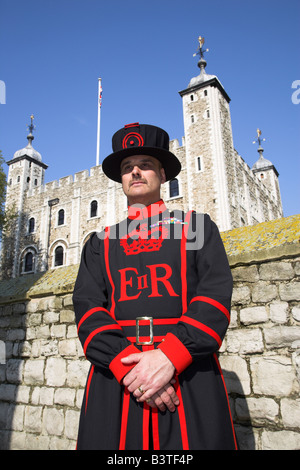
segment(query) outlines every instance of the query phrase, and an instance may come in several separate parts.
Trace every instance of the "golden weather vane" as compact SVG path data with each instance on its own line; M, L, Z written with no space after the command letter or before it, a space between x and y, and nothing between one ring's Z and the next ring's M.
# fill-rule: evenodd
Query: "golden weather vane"
M209 50L210 49L203 50L203 46L205 42L205 38L201 36L198 37L199 46L196 52L196 53L193 54L193 57L197 56L195 55L200 55L200 58L203 59L204 57L204 52L208 52Z
M253 144L258 143L260 148L261 146L261 142L265 141L266 140L265 138L261 139L261 136L262 132L258 127L257 129L257 139L253 141Z

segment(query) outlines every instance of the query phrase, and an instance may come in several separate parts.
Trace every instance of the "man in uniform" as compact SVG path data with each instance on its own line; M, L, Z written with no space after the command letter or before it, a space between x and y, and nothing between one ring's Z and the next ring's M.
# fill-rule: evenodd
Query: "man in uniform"
M216 353L220 347L229 323L232 286L232 278L225 251L217 228L208 215L177 211L170 213L160 197L160 185L176 177L181 168L180 162L169 150L169 136L163 129L153 126L134 123L125 126L113 135L113 153L104 160L102 166L104 173L111 179L121 183L128 202L128 216L126 220L99 233L93 234L84 247L73 296L78 333L86 357L91 363L82 406L77 445L77 449L136 450L149 450L236 449L236 441L225 384Z

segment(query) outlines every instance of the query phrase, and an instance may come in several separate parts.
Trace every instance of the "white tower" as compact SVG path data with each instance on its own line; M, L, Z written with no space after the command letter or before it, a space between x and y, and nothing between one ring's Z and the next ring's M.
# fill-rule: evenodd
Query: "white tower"
M230 111L229 106L230 99L216 76L207 74L205 70L206 64L204 53L208 50L203 50L204 38L200 36L197 54L201 55L198 64L201 73L192 79L185 90L179 92L183 101L183 107L186 155L186 161L188 188L188 206L198 211L207 211L222 231L232 228L229 200L230 184L233 182L229 179L230 169L233 165L233 146Z
M11 246L9 251L13 254L11 255L12 265L12 277L18 276L20 269L19 263L20 243L20 235L23 222L28 225L27 230L29 234L32 228L29 226L30 222L24 213L24 200L28 191L36 187L43 185L44 181L44 173L48 166L42 162L41 154L32 147L32 142L34 138L32 133L35 127L33 123L34 116L32 114L30 126L28 126L29 132L27 136L28 142L27 146L17 151L11 160L7 162L9 168L6 201L6 209L13 208L17 215L15 228L14 239L10 240Z

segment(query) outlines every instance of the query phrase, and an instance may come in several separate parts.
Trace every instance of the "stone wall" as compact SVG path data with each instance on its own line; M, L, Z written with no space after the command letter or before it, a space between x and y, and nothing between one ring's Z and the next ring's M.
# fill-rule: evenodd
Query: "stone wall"
M230 397L230 401L238 439L241 449L300 449L300 405L299 392L300 384L300 247L300 215L237 229L222 234L234 278L231 323L220 352L220 359ZM0 282L0 449L75 449L78 421L87 372L89 365L85 359L77 336L71 296L78 266L67 266L41 273Z

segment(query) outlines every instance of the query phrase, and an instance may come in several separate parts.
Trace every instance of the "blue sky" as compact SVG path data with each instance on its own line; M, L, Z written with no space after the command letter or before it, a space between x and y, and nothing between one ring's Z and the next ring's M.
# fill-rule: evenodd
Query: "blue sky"
M46 183L94 166L96 161L97 109L98 76L102 78L103 102L101 113L101 134L100 161L111 152L111 138L113 133L125 124L136 121L157 125L166 129L171 139L183 137L183 120L181 98L177 92L186 88L191 78L198 75L197 58L192 57L198 46L197 36L204 35L209 51L206 55L207 73L217 75L231 99L231 112L234 146L251 168L258 157L257 146L252 144L258 127L263 131L265 155L278 169L285 217L299 213L300 104L292 104L292 93L300 101L300 92L292 88L293 82L300 79L299 43L300 35L299 22L300 0L211 0L204 2L197 0L33 0L0 0L0 79L6 84L6 104L0 104L0 148L6 161L12 158L15 151L26 145L27 126L30 122L30 115L34 114L36 127L33 145L42 155L43 160L49 167L46 172Z

